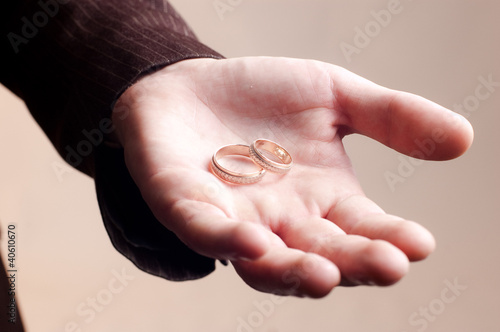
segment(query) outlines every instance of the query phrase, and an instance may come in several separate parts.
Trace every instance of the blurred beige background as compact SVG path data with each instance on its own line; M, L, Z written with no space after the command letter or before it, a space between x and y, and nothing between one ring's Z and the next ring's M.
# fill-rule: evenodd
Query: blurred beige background
M419 94L453 110L462 105L475 130L475 141L469 152L457 160L442 163L426 162L402 170L403 164L414 165L410 160L366 138L354 136L345 141L366 193L388 212L418 221L432 231L439 243L436 251L428 260L412 265L409 275L390 288L338 288L322 300L278 298L252 290L239 279L231 267L218 266L216 272L204 279L192 282L174 283L150 276L140 271L113 249L102 225L91 180L66 166L32 119L21 101L0 86L0 221L3 235L1 244L4 255L6 226L15 223L18 235L18 298L28 331L54 332L73 331L257 331L261 332L344 331L500 331L499 313L500 189L499 162L500 84L482 87L481 100L474 95L482 79L500 82L500 4L496 1L421 1L401 0L396 7L389 1L327 1L173 0L174 4L195 30L202 41L228 57L263 55L311 58L338 64L382 85ZM400 175L402 180L391 187L385 177L389 172ZM381 9L391 13L390 17L381 15ZM368 37L360 37L360 30Z

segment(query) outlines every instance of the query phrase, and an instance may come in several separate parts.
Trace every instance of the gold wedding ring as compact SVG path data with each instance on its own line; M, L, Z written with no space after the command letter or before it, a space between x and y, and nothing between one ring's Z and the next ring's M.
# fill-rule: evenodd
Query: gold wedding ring
M247 173L241 173L229 170L226 168L220 165L219 160L226 156L237 155L239 156L250 157L250 151L249 146L238 144L233 145L229 145L221 147L212 157L211 166L212 172L222 180L230 183L239 184L250 184L255 183L261 180L264 175L266 171L261 166L259 171Z
M264 139L257 139L249 146L250 152L250 158L258 165L264 169L273 172L282 174L286 173L292 168L293 162L291 155L280 145L272 141ZM262 152L266 151L278 159L276 161L269 158Z

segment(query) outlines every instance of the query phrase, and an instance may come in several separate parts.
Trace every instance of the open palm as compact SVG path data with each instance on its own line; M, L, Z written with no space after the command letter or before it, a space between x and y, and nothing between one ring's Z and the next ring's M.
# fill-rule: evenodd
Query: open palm
M144 198L159 221L196 252L213 258L230 260L238 273L250 286L265 292L317 297L324 296L335 286L365 284L387 285L396 282L407 272L409 261L424 259L434 248L433 236L418 224L387 214L363 194L342 144L345 134L358 133L369 136L403 153L414 154L418 149L417 141L431 138L436 127L447 138L430 154L419 153L418 156L436 160L449 159L462 154L470 145L472 138L470 125L447 110L418 96L383 88L341 68L321 62L292 59L259 57L223 60L203 59L186 60L167 67L142 79L123 94L115 109L127 109L127 113L115 112L114 120L120 142L124 147L127 165ZM266 174L261 182L249 185L231 185L222 182L209 171L210 158L219 147L230 144L249 144L257 138L265 138L278 142L288 150L294 159L294 166L287 175Z

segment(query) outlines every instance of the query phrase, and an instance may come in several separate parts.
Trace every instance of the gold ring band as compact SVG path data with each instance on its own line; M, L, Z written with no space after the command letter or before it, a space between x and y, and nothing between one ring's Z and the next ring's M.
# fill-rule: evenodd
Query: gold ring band
M264 169L273 172L282 174L286 173L292 168L293 162L291 155L280 145L272 141L264 139L257 139L249 146L250 152L250 158L258 165ZM276 157L280 162L275 161L270 159L263 154L262 150L266 151L270 153Z
M230 183L239 184L250 184L255 183L261 180L264 175L266 170L262 168L258 171L249 173L241 173L232 171L225 168L219 164L218 160L226 156L237 155L246 157L250 157L250 151L249 146L238 144L233 145L229 145L221 147L212 157L211 166L212 171L216 176L225 181Z

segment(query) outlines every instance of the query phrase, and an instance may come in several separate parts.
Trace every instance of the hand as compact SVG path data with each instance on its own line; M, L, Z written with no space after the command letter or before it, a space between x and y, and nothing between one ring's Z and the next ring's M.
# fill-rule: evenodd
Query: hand
M253 288L266 292L315 297L324 296L337 285L389 285L404 277L410 262L423 259L433 251L435 244L432 235L417 223L387 214L363 194L342 143L342 138L351 132L366 135L402 153L411 154L419 151L418 142L431 139L436 128L447 138L430 153L416 154L427 159L442 160L457 157L470 147L473 133L469 123L460 116L418 96L381 87L341 68L321 62L281 58L241 58L225 60L201 59L186 60L169 66L140 80L121 96L115 110L127 108L127 114L116 111L113 116L118 138L124 148L127 166L155 216L193 250L210 257L230 260L240 277ZM266 174L261 182L249 185L230 185L222 182L209 171L210 156L220 147L229 144L248 144L261 137L273 140L284 146L294 158L294 166L287 175Z

